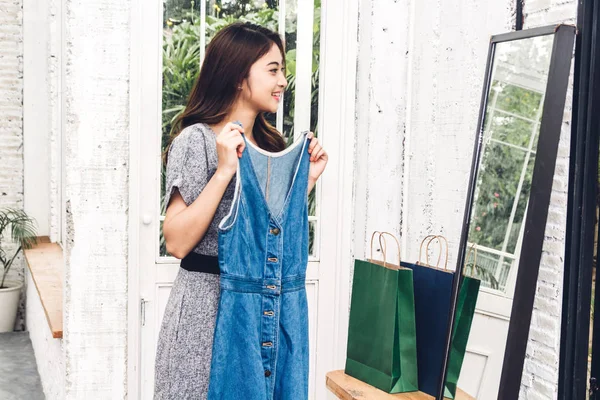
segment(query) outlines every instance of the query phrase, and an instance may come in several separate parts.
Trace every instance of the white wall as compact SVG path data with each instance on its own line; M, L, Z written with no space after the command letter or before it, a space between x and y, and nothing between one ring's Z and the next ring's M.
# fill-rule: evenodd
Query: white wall
M126 397L127 315L127 290L129 117L129 78L130 2L118 0L101 0L93 2L65 0L64 19L65 23L65 72L64 76L65 106L66 219L67 229L65 241L65 279L64 338L66 382L65 394L67 399L99 398L120 399Z
M62 241L66 259L64 309L64 340L53 339L34 285L28 281L27 323L45 393L49 399L78 398L124 398L126 394L126 340L127 234L129 23L129 4L116 1L108 1L87 5L75 1L51 0L43 3L26 3L7 1L1 2L3 27L0 38L5 46L0 57L0 74L10 76L12 80L0 81L0 89L6 101L0 103L0 155L3 167L0 171L0 205L23 207L40 222L39 234L48 235L52 241ZM66 188L69 198L68 228L61 223L64 218L61 193ZM27 81L23 108L22 57ZM25 118L26 152L22 147L22 114ZM21 21L24 12L26 44L22 46ZM23 275L23 262L19 257L14 272ZM65 180L63 176L63 163L70 172ZM23 203L23 181L28 202ZM61 137L63 129L68 142L64 143ZM68 117L65 130L64 114Z
M402 216L403 143L406 117L408 64L409 36L412 32L411 28L410 2L402 1L380 0L378 1L361 1L359 13L359 43L357 73L356 110L357 126L356 130L355 199L355 255L361 257L364 252L369 253L368 235L374 230L387 230L398 236L400 232Z
M42 305L34 282L28 268L26 268L26 279L27 285L26 300L26 324L32 344L36 360L38 370L44 393L47 400L64 400L65 382L65 373L63 347L63 343L62 339L52 337L52 333L47 321L45 311Z
M64 179L64 144L62 136L64 117L65 98L63 94L63 44L63 0L48 0L46 7L46 23L44 30L47 36L45 57L47 69L46 74L46 90L48 109L46 116L47 141L49 172L49 190L48 203L49 236L51 241L63 243L65 226L64 186L62 183Z
M61 181L61 152L60 123L62 100L60 91L61 55L61 0L50 0L42 2L24 2L23 7L23 127L24 147L23 156L24 208L28 215L33 216L38 223L38 235L49 236L52 242L61 242L61 207L60 203ZM35 354L41 382L47 399L65 399L65 366L63 340L52 337L46 316L37 291L27 267L26 266L25 327L28 331Z
M450 243L449 267L453 269L456 262L456 251L460 236L465 203L467 182L469 176L490 35L510 31L514 22L513 11L514 1L495 1L465 0L450 2L427 0L417 3L416 17L412 24L415 33L411 51L413 55L408 95L411 100L407 116L409 124L404 157L408 170L403 182L406 195L404 205L404 231L407 260L417 261L420 241L427 235L432 233L445 235Z
M1 11L0 16L0 42L1 46L0 59L0 144L0 157L2 168L0 168L0 205L5 206L21 207L23 203L22 162L22 96L23 86L22 73L23 65L22 61L23 53L22 4L20 0L0 0Z
M23 186L23 121L22 117L23 107L23 51L22 0L0 0L0 61L0 208L8 207L22 209L24 205ZM24 260L22 252L13 264L9 273L9 279L24 282ZM24 330L24 303L22 295L15 326L16 330ZM9 243L6 236L2 244L4 250L12 256L18 247Z

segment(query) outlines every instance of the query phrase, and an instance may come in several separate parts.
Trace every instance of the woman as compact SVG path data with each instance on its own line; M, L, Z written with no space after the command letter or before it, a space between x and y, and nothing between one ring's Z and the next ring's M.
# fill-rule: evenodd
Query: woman
M166 215L163 230L168 253L183 260L167 303L158 341L155 378L155 399L203 399L207 397L214 331L220 291L217 259L218 251L218 225L231 208L239 159L246 148L244 138L263 150L275 152L285 149L285 141L279 132L266 121L264 112L276 112L286 85L283 43L278 34L258 25L237 23L226 27L216 34L208 46L201 70L184 111L174 124L175 135L167 151ZM310 132L307 137L312 139L307 149L310 154L308 193L312 190L327 164L328 155Z

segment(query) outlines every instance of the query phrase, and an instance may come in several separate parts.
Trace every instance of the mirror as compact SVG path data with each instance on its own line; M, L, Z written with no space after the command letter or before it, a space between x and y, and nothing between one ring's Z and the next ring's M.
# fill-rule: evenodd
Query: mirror
M452 327L454 332L446 364L445 396L453 398L456 387L473 399L518 398L500 395L501 379L507 366L505 360L510 344L523 343L523 334L515 335L513 328L524 320L516 321L515 315L524 316L527 323L523 331L526 345L549 201L569 71L557 68L571 59L574 27L554 26L492 37L485 83L463 230L458 259L465 261L457 266L460 288L456 281L453 294L454 316ZM520 386L522 363L515 365L513 357L509 368L519 370L516 387ZM515 303L524 304L522 299L531 299L531 304L515 313ZM558 37L562 34L570 35L570 46ZM548 172L540 173L543 168L551 170L549 183L547 178ZM538 261L524 263L525 259Z

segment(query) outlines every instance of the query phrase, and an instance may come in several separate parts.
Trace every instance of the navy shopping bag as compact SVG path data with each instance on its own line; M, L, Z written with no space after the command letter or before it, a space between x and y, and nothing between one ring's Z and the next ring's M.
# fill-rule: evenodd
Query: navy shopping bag
M418 262L414 264L408 263L401 263L403 267L410 268L413 272L415 307L415 321L416 329L419 390L433 396L437 395L437 387L442 371L445 354L445 342L447 329L450 316L450 305L454 272L447 270L448 254L448 246L447 241L443 236L429 235L421 243ZM471 277L465 277L459 292L459 302L457 306L457 320L454 326L451 345L451 351L448 367L448 378L445 383L444 397L453 399L456 392L458 379L463 362L478 295L480 281ZM436 266L430 265L428 254L429 244L436 239L440 245L440 252ZM442 240L446 246L445 255L446 259L443 268L439 267L442 255ZM426 262L421 262L421 256L423 246L426 241Z
M428 394L435 396L437 392L437 385L442 372L442 367L445 354L445 340L449 315L449 305L451 300L452 284L455 272L429 266L427 261L424 265L420 260L415 264L403 262L401 266L409 268L413 271L413 278L415 305L415 321L417 337L417 357L419 390ZM424 242L429 239L427 245L426 254L429 244L435 237L427 236L421 244L419 259L421 259L421 252Z

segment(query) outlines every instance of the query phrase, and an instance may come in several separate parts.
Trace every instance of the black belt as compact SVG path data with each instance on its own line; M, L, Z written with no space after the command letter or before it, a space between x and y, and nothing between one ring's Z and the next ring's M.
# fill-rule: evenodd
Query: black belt
M220 270L217 256L212 256L200 254L192 251L181 260L180 267L184 269L189 271L210 273L213 274L220 274Z

